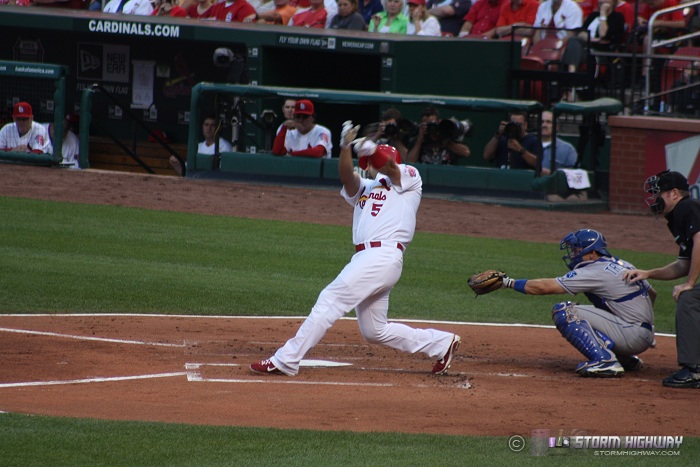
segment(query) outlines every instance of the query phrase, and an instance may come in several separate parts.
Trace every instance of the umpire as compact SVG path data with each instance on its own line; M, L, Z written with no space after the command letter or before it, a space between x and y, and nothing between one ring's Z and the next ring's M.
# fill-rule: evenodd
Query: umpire
M686 282L673 287L673 297L676 301L676 339L678 363L682 368L662 381L664 386L678 388L700 388L700 286L696 285L700 272L700 246L695 249L696 243L700 245L700 201L689 198L689 185L687 180L682 174L672 171L664 171L647 179L643 188L651 195L645 200L656 217L662 213L667 221L668 227L680 248L678 258L673 262L663 267L649 270L633 270L626 273L626 281L635 282L647 279L672 280L686 277Z

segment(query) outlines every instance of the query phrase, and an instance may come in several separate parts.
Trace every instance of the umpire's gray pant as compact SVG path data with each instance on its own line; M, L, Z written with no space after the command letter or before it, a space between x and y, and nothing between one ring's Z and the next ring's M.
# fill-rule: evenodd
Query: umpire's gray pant
M700 285L696 285L693 289L681 293L678 300L676 308L676 339L678 363L681 365L696 366L700 365Z

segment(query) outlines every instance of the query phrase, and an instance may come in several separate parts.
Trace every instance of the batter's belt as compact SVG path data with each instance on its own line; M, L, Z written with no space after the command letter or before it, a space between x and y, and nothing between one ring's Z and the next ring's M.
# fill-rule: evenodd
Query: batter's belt
M355 245L355 252L359 252L363 251L368 248L378 248L383 246L382 241L371 241ZM404 252L405 248L403 244L397 242L395 247ZM394 243L392 241L388 244L384 244L384 246L388 246Z

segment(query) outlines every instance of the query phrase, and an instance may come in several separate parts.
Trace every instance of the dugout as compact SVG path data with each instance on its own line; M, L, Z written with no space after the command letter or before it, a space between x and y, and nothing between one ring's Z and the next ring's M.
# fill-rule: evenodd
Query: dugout
M507 42L435 37L421 37L339 30L314 30L281 26L200 21L187 18L152 17L113 15L87 11L3 6L0 22L4 40L0 42L0 60L59 64L71 70L66 80L66 110L77 113L83 90L98 84L111 93L121 104L97 96L92 102L94 119L103 121L115 135L127 141L146 141L149 135L129 120L122 110L130 108L151 128L164 132L174 144L187 144L191 90L199 82L249 83L254 85L317 88L387 93L430 94L502 98L508 96L511 44ZM217 48L229 48L242 68L239 73L215 64L213 58ZM320 121L332 129L343 123L336 118L338 108L331 104L318 108ZM476 128L491 128L497 124L497 116L488 115L469 115ZM265 109L271 109L280 116L280 102L269 107L249 105L248 112L257 119ZM244 146L261 148L264 142L259 135L250 135L256 140ZM381 109L371 105L359 111L379 115ZM483 135L476 132L474 145L479 146ZM419 115L405 115L413 120ZM217 111L212 101L210 110Z

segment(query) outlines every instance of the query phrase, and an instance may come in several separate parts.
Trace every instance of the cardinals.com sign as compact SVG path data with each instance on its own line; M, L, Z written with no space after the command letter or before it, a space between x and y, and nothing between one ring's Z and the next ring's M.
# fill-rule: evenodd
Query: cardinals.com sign
M129 47L120 45L100 44L78 43L77 72L77 78L81 80L100 81L127 83L129 82L130 74Z

